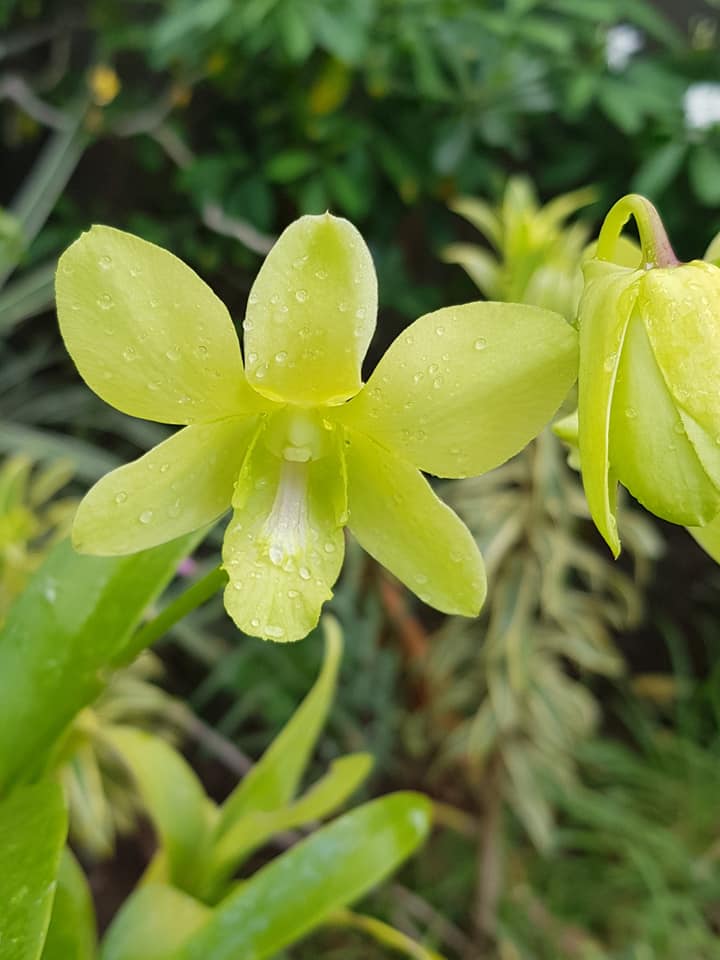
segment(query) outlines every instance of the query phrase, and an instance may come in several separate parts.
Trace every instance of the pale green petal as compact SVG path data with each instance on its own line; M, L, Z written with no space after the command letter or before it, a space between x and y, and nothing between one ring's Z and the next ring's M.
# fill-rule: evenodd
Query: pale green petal
M715 562L720 564L720 514L703 527L696 526L688 527L688 531L699 544L709 555Z
M681 524L701 524L711 519L720 509L720 493L708 477L664 382L652 352L644 326L636 311L629 324L624 342L613 396L610 429L610 462L619 481L651 512L664 519Z
M361 385L361 365L375 328L377 308L377 282L370 252L360 234L348 221L326 214L321 216L304 216L287 228L274 246L263 264L250 293L244 329L245 356L249 382L266 396L304 406L341 402L357 392Z
M92 487L79 506L72 532L74 546L80 552L101 555L124 555L152 547L204 526L219 517L230 505L234 484L238 477L249 442L256 427L256 418L234 418L186 427L135 461L111 472Z
M225 607L238 627L246 633L277 641L294 641L303 638L316 626L323 603L332 596L332 587L340 573L344 552L343 523L347 515L344 473L339 451L318 460L302 462L284 460L271 453L261 435L246 459L233 499L234 513L224 539L223 562L230 579L225 595Z
M443 477L459 477L480 474L502 463L526 445L554 415L575 380L577 369L577 335L561 316L532 306L485 302L443 309L420 318L393 342L360 394L332 415L340 421L368 435L424 471Z
M483 561L472 535L456 514L437 497L427 481L417 469L358 432L348 430L345 450L348 478L349 527L364 549L397 577L425 602L446 613L474 616L479 613L486 594L486 582Z
M720 268L700 261L695 261L675 268L654 269L647 272L643 279L642 290L638 303L658 365L677 405L689 414L706 432L720 443Z
M610 474L610 424L613 394L626 331L638 292L638 272L600 261L592 261L586 267L586 285L579 309L580 343L580 364L578 386L578 440L585 493L593 520L615 556L619 555L620 547L616 519L616 478Z
M244 376L238 339L227 309L212 291L186 264L164 249L125 232L104 226L94 226L67 249L60 259L56 279L57 311L64 342L83 379L105 402L130 415L172 424L185 424L260 410L263 400L249 388Z

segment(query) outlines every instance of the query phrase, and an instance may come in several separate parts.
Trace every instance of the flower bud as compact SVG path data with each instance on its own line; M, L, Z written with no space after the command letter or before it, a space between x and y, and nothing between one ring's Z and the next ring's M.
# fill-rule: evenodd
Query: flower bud
M702 261L663 266L648 263L641 269L628 269L606 260L592 260L585 268L586 285L580 305L579 444L585 489L593 518L616 556L620 548L615 519L616 481L622 483L645 507L663 519L688 526L703 526L720 512L720 268Z

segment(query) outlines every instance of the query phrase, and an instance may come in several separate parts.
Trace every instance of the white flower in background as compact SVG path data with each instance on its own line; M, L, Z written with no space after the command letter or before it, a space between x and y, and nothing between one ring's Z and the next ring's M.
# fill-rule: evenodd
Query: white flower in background
M686 127L690 130L702 131L720 123L720 83L703 82L693 84L686 89L683 99L683 105Z
M644 39L642 33L636 28L627 24L620 24L608 29L606 36L606 61L609 69L613 72L621 72L625 70L630 60L644 45Z

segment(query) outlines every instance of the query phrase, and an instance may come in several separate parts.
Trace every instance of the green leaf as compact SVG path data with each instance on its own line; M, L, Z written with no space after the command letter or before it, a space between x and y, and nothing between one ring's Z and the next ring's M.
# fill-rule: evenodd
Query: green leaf
M294 796L333 699L342 649L342 638L338 624L333 617L326 615L323 619L326 642L324 663L320 674L309 694L259 761L224 803L215 837L220 838L244 815L257 811L274 811L286 805Z
M355 901L387 876L416 849L428 833L431 819L431 802L421 795L407 792L393 794L362 806L321 829L261 870L223 901L203 928L191 938L187 946L173 955L173 960L256 960L273 956L284 947L294 943L326 920L332 912Z
M687 152L687 143L674 141L665 144L649 156L637 171L632 180L632 189L637 192L650 197L654 197L660 195L674 179L681 168Z
M167 865L169 882L182 889L193 892L199 864L206 851L207 840L216 809L206 796L202 786L192 769L175 749L159 737L131 727L112 726L102 730L102 738L114 746L130 769L137 784L146 808L156 828Z
M42 960L91 960L95 955L95 918L91 895L84 873L67 847L61 859L50 924L42 955Z
M77 712L93 700L104 686L107 671L127 663L138 651L133 645L133 633L147 608L168 584L181 560L188 555L203 536L204 531L129 557L117 558L84 557L75 553L67 540L57 545L11 610L0 636L0 785L29 776Z
M201 928L210 916L210 910L193 898L171 887L155 884L149 884L138 889L125 903L109 929L100 952L100 960L164 960L185 943L191 935Z
M273 835L325 817L336 810L355 790L367 776L372 766L372 756L361 753L344 757L334 761L328 773L319 780L296 802L269 812L257 811L248 813L235 822L220 840L213 855L212 874L222 881L227 878L250 853L261 846Z
M265 166L265 175L269 181L284 184L290 183L309 173L318 163L313 154L306 150L298 149L288 149L274 155Z
M0 804L0 955L3 960L38 960L50 919L54 893L54 885L67 827L66 814L60 788L55 782L46 781L18 789Z
M690 151L688 162L688 173L693 190L700 201L706 206L713 207L720 205L720 160L716 149L706 144L700 144Z

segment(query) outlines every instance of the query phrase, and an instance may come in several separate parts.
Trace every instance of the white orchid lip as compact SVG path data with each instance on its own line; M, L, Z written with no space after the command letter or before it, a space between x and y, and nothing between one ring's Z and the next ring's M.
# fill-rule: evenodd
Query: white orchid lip
M305 554L307 550L309 529L308 488L309 463L285 458L282 463L279 480L274 502L263 531L264 538L268 544L268 553L272 564L286 568L288 564L292 566L298 556ZM302 576L302 567L299 572Z

